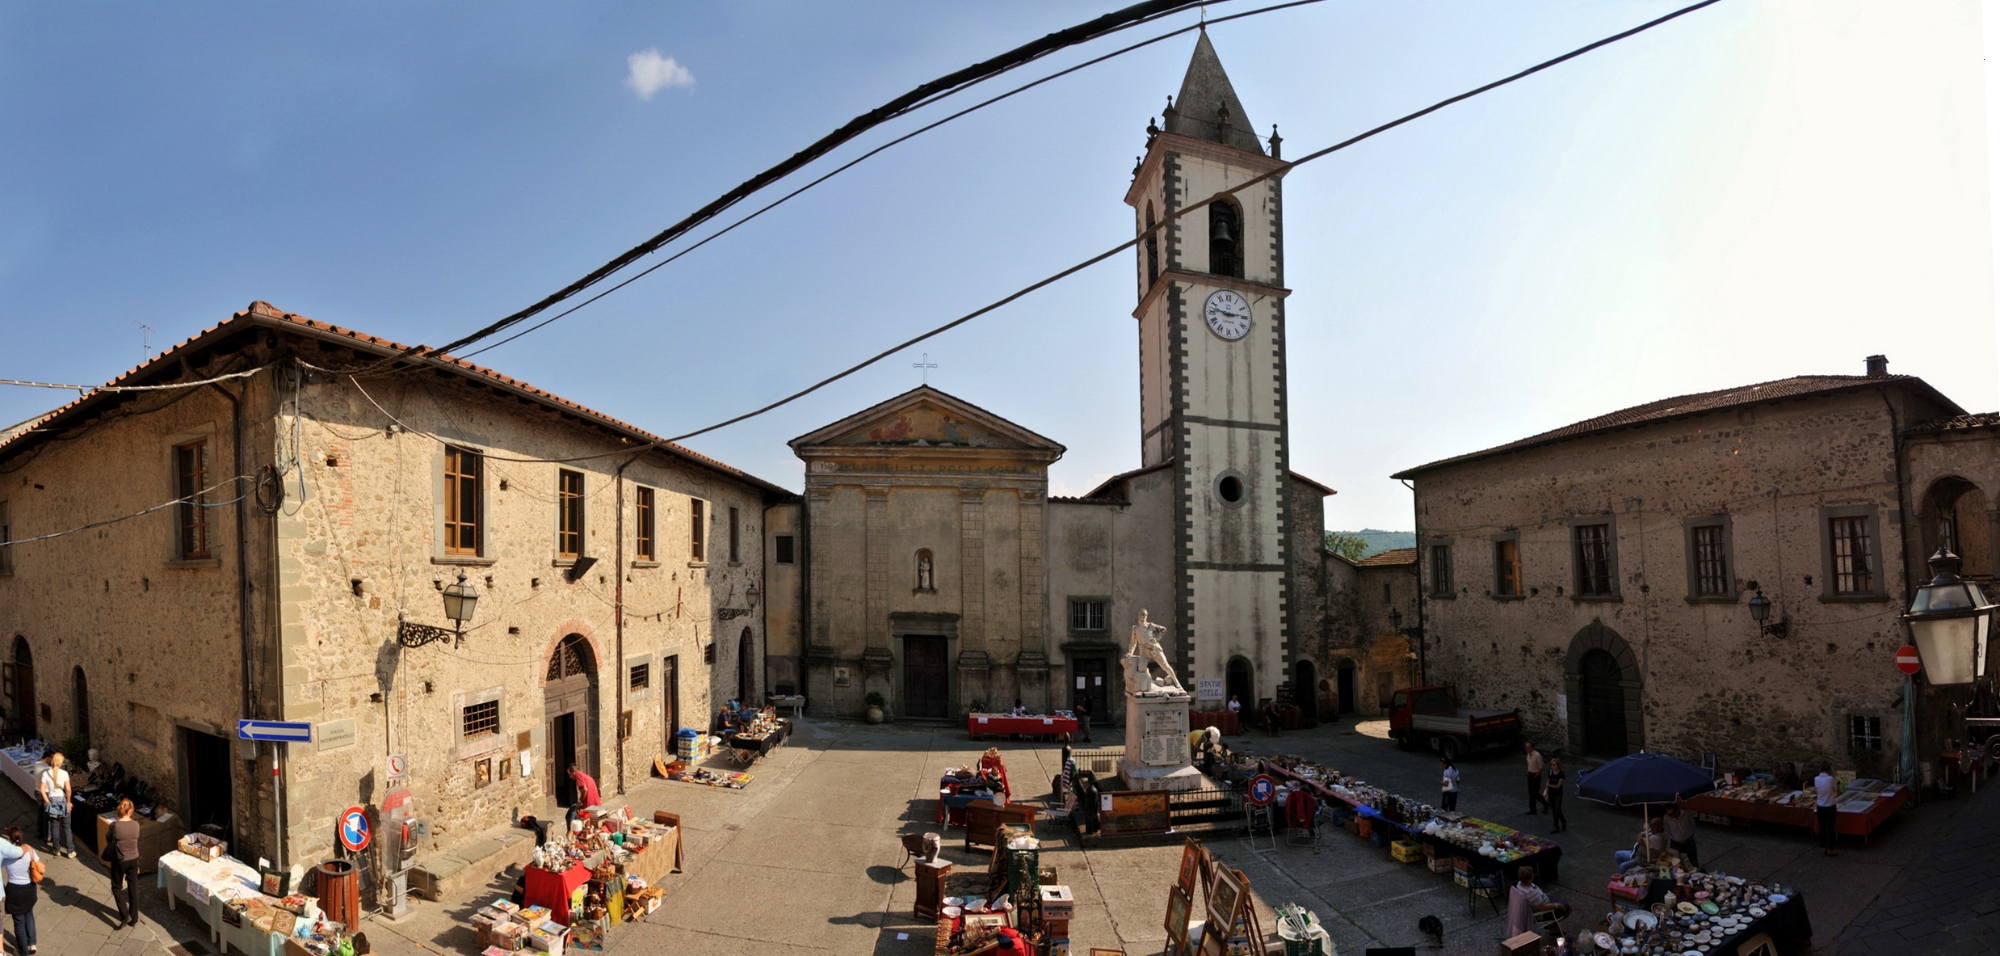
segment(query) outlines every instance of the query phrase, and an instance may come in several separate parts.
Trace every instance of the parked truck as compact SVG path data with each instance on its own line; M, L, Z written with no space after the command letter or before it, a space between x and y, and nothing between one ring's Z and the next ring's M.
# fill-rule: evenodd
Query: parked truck
M1399 689L1393 693L1390 712L1390 734L1404 750L1430 749L1451 760L1485 749L1518 745L1521 738L1519 712L1461 709L1452 690L1446 687L1432 686Z

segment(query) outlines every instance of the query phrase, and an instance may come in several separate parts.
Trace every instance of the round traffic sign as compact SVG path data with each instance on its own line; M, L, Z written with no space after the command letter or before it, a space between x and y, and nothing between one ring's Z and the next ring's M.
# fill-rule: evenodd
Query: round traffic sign
M1259 773L1250 780L1247 795L1248 799L1253 803L1260 806L1268 805L1274 798L1276 790L1275 780L1269 775Z
M372 833L372 826L364 808L357 806L348 809L341 814L338 823L338 839L342 846L351 852L358 852L365 849L370 844Z
M1905 645L1896 652L1896 665L1901 672L1907 675L1915 675L1920 669L1920 660L1917 650L1914 646Z

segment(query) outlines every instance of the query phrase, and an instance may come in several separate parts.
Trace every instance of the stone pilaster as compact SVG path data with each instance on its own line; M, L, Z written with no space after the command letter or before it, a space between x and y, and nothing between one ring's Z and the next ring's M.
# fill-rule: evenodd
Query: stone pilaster
M960 490L960 535L961 603L960 634L964 646L984 651L986 618L984 604L986 577L984 551L985 517L984 510L986 486L963 486Z
M887 511L889 487L872 485L864 488L865 500L865 538L866 594L863 643L870 648L887 647L888 594Z

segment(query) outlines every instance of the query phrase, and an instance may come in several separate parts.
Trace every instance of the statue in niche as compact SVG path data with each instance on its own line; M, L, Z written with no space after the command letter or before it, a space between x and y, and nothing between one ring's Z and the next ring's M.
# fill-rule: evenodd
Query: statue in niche
M1149 621L1148 612L1142 609L1131 631L1130 645L1124 658L1126 686L1128 693L1134 696L1161 696L1186 694L1160 641L1166 629ZM1154 667L1163 672L1163 676L1155 676Z

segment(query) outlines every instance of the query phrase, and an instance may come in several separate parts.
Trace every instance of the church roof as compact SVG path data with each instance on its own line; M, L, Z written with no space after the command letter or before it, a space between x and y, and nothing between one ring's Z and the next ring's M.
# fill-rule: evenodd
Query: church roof
M924 384L787 442L796 451L833 446L877 446L1014 449L1032 451L1052 462L1067 450L1063 445L969 402Z
M1200 33L1179 93L1166 117L1166 131L1218 143L1258 154L1264 153L1262 146L1204 28Z

